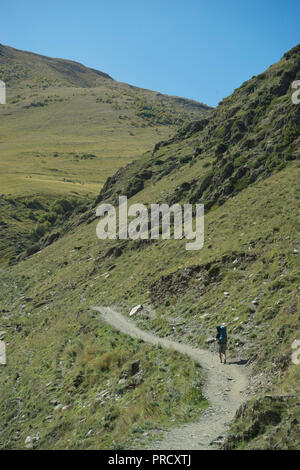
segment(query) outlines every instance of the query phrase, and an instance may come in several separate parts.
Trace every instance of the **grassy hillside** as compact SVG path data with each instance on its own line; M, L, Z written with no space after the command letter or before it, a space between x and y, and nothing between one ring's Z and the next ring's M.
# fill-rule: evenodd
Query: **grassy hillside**
M290 84L300 77L300 46L296 46L263 74L248 81L222 102L212 114L182 128L170 139L161 142L137 161L120 170L105 183L96 201L116 202L119 194L130 196L129 203L141 202L147 205L156 202L204 202L206 208L204 248L199 251L185 251L186 240L133 240L101 241L96 238L95 209L72 216L61 229L63 235L35 255L1 271L1 326L8 344L8 366L1 370L0 439L2 448L22 448L27 436L33 436L32 445L36 448L124 448L145 446L162 422L165 427L195 417L205 405L201 392L201 371L183 357L139 344L101 324L89 305L117 305L126 315L134 305L141 303L149 307L135 318L139 327L207 348L206 338L214 334L216 325L223 321L227 322L229 337L229 361L239 360L247 365L250 375L249 391L254 397L239 410L224 448L291 449L299 448L299 400L300 368L291 359L293 341L300 338L299 283L299 106L292 105ZM125 369L139 359L142 379L125 371L125 382L119 382ZM120 400L116 399L119 385L128 387Z
M40 247L45 246L58 238L61 234L60 226L74 214L85 212L90 205L90 200L86 197L76 195L54 195L40 194L42 195L22 196L15 197L0 195L0 260L2 264L14 263L17 260L39 251Z
M158 139L165 138L184 122L208 113L210 108L202 104L182 98L168 96L117 82L106 74L63 59L54 59L0 45L0 77L7 85L7 105L0 105L0 185L1 189L0 214L1 232L0 237L1 261L6 263L15 258L33 242L38 241L30 234L40 232L43 236L46 226L52 226L53 213L50 206L58 198L82 199L76 205L84 206L88 198L93 199L106 179L120 167L141 156L143 152L151 148ZM34 218L26 206L35 206L37 201L39 206L52 213L50 221L47 214L37 213ZM21 201L25 199L25 211ZM12 220L10 208L14 211ZM9 198L9 205L4 201Z
M171 97L117 82L106 74L83 66L77 63L60 59L54 59L0 45L0 79L7 84L7 104L0 106L1 135L0 133L1 165L0 185L2 194L30 195L34 193L62 194L74 192L86 195L95 195L108 176L112 174L121 166L139 156L161 138L167 137L174 128L187 120L196 119L211 109L200 103L181 98Z

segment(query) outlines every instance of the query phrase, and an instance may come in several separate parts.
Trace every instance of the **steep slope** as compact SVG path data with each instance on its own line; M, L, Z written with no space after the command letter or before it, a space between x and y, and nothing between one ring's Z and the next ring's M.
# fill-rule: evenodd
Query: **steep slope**
M171 203L176 201L203 202L207 210L220 205L259 178L266 177L286 166L288 162L300 158L300 107L292 103L292 82L300 78L300 66L299 62L300 46L297 46L284 56L282 60L263 73L246 82L230 96L223 100L210 116L189 124L178 131L170 140L159 142L142 162L136 162L121 170L112 178L108 179L96 202L106 199L119 192L132 196L130 177L132 182L141 181L141 185L133 184L136 188L151 186L161 180L156 186L156 199L161 200L157 192L161 186L168 189L163 193L163 200Z
M185 251L186 240L121 240L101 241L96 238L95 209L73 217L61 229L64 235L41 251L1 273L1 326L8 344L8 366L1 371L0 398L1 422L1 447L6 448L21 448L29 434L35 448L134 448L148 446L157 431L186 420L195 420L205 405L201 391L203 380L202 371L184 357L137 343L101 324L90 305L116 305L126 316L134 305L142 303L145 308L133 318L141 329L199 348L210 347L206 342L207 337L213 335L217 324L227 322L229 337L229 361L246 368L251 377L248 392L254 397L239 410L224 444L225 448L299 448L299 365L291 361L293 341L299 338L299 107L291 102L291 82L299 78L300 47L296 46L261 76L253 78L221 103L212 116L183 127L173 138L161 143L107 180L96 200L116 203L120 194L130 196L129 204L139 201L147 205L157 202L204 202L206 207L204 248L199 251ZM140 360L142 378L128 372L129 363Z

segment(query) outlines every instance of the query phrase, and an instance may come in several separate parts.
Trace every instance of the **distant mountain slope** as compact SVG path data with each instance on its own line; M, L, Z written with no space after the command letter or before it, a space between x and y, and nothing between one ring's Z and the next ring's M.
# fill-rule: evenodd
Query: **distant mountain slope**
M122 84L116 81L106 73L92 68L87 67L78 62L59 58L53 58L27 51L24 51L0 44L0 79L4 81L8 87L14 87L45 88L51 86L68 86L84 88L91 88L96 87L106 81ZM164 95L160 93L153 92L157 97L162 99L167 98L174 103L180 104L182 107L187 106L196 109L205 111L211 109L211 107L193 100L181 97ZM129 85L130 89L138 91L143 89Z
M117 82L107 75L74 62L60 59L54 59L27 52L21 51L2 45L0 49L0 79L7 84L7 105L0 105L0 114L1 132L0 136L1 166L0 178L1 192L20 195L36 193L46 193L57 194L75 192L83 194L96 194L101 184L121 166L138 157L146 150L152 147L157 140L171 136L176 128L184 123L208 113L211 108L191 100L169 96Z
M78 62L56 58L52 58L31 52L23 51L7 46L0 44L0 77L10 86L18 84L33 86L39 82L43 82L57 86L93 87L100 83L105 79L109 80L113 80L109 75L100 71L86 67Z

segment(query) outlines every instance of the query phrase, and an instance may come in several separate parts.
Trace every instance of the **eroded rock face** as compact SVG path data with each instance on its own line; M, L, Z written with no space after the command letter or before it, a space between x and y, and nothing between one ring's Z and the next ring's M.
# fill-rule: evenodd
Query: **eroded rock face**
M130 368L131 375L133 376L138 372L139 372L140 365L140 361L134 361L136 362L132 362Z
M297 396L266 395L265 397L251 400L245 403L237 410L231 432L222 447L225 450L233 449L242 443L248 448L259 449L273 449L272 444L274 438L279 432L283 443L285 436L293 434L296 438L299 430L299 423L289 412L289 407L297 400ZM268 436L265 434L267 429L272 432Z
M250 255L244 252L233 252L213 262L202 264L189 266L188 268L180 269L167 275L162 276L150 285L150 294L152 305L158 305L162 303L171 296L185 295L188 290L193 290L200 295L209 290L213 284L220 281L223 275L221 268L227 265L231 266L233 262L237 263L241 266L247 266L256 259L256 255L252 254ZM223 296L227 297L231 294L225 291ZM191 281L197 281L195 283Z

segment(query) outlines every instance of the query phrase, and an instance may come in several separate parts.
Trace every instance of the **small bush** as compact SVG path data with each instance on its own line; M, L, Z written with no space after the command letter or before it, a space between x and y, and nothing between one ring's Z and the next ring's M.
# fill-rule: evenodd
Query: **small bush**
M101 370L106 371L110 370L113 366L115 364L116 364L121 367L122 362L122 358L119 350L113 350L115 351L110 351L103 354L99 359L99 366Z

